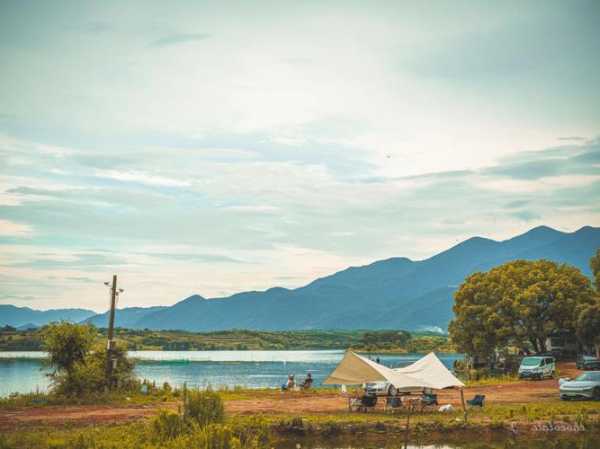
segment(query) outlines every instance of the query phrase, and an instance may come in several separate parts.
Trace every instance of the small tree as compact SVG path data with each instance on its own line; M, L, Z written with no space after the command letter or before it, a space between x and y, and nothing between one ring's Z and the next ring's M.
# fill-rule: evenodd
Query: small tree
M106 373L106 361L107 357L106 346L100 342L94 346L94 341L97 335L95 328L89 325L74 324L64 322L48 326L44 333L44 347L49 355L49 364L54 368L54 372L50 375L53 382L53 391L59 394L70 395L84 395L103 392L107 384ZM121 345L117 345L112 352L112 358L117 360L116 367L113 371L113 378L120 389L127 389L137 385L133 371L134 363L127 357L125 348Z
M43 349L48 352L48 363L55 369L51 376L54 380L60 377L65 377L68 381L72 376L76 365L83 362L91 349L96 335L96 331L94 327L90 325L81 325L64 322L50 324L43 332Z

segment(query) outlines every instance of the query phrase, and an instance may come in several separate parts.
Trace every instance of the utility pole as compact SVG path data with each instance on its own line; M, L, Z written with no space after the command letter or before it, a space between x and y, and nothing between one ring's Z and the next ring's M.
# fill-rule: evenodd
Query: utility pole
M114 326L115 316L116 300L119 293L117 289L117 276L115 273L112 280L112 285L110 289L111 298L110 307L108 329L107 355L106 366L106 374L107 386L109 390L113 387L113 362L114 336ZM109 285L107 281L104 285Z

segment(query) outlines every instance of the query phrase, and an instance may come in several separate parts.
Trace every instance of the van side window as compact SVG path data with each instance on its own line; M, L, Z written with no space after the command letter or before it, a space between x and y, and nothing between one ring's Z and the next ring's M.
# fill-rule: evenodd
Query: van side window
M546 364L546 359L542 359L541 364L540 362L540 366L545 366Z

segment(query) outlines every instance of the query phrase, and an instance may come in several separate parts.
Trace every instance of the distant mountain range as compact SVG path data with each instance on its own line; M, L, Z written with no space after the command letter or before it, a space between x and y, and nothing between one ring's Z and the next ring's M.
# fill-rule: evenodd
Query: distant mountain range
M297 289L273 288L263 291L245 292L222 298L206 299L198 295L191 296L169 307L127 308L117 311L116 326L143 329L177 329L193 331L206 331L230 329L283 330L296 329L406 329L410 330L433 329L445 330L452 317L453 293L466 276L477 271L486 271L495 266L514 259L546 259L574 265L590 277L589 260L600 245L600 229L587 226L573 233L564 233L542 225L509 240L499 241L478 237L474 237L428 259L415 261L405 258L391 258L360 267L353 267L319 279ZM82 318L82 319L104 328L107 322L106 313ZM39 323L27 317L18 324ZM0 308L1 324L5 317Z
M96 314L94 311L83 309L57 309L42 311L33 309L26 307L18 307L11 305L0 305L0 326L8 325L24 329L38 327L54 321L59 321L63 320L77 322L84 320Z

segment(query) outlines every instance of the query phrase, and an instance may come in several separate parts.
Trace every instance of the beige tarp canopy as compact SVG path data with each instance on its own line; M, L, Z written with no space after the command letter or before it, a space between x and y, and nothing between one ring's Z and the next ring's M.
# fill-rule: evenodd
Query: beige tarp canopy
M453 387L464 387L464 384L452 374L432 351L424 357L408 366L394 369L393 371L423 380L429 384L432 389L443 389Z
M389 368L352 352L348 351L335 369L323 383L327 385L335 384L354 385L372 382L387 381L399 389L424 388L438 389L452 387L461 387L465 385L455 377L432 352L418 361L404 368L394 369Z

